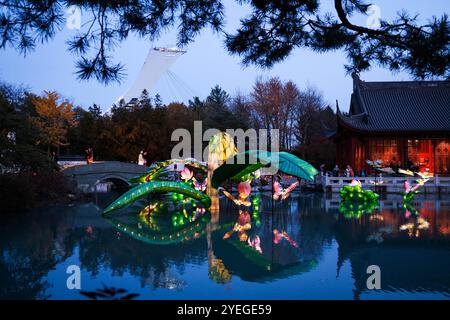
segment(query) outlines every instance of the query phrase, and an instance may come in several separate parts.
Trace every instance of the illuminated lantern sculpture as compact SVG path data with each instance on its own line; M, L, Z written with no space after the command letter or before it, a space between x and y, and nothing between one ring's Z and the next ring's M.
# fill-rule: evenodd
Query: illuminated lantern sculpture
M371 213L378 207L378 203L379 195L371 190L366 190L362 188L360 181L354 179L350 184L343 187L339 192L341 199L342 199L339 211L347 218L358 218L362 215Z
M219 209L219 201L218 192L216 188L211 184L213 173L222 163L230 157L237 154L237 149L234 143L233 137L228 134L224 132L220 132L215 135L209 140L208 149L208 167L207 186L206 191L208 195L211 199L211 205L210 209L212 213L217 213Z
M424 184L430 180L433 175L430 173L426 172L420 173L421 172L416 172L416 174L420 177L417 181L416 179L416 184L413 186L407 181L404 182L404 186L405 190L403 193L403 196L404 204L409 204L417 193L418 193L418 189L423 186L424 186Z

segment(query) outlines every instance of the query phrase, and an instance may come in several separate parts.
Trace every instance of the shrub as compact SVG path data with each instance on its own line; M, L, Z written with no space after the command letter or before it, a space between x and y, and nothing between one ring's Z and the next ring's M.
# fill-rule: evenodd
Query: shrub
M62 173L54 172L46 172L30 173L25 173L0 175L0 206L3 212L13 212L32 208L44 205L50 202L58 202L67 199L67 193L73 192L70 182Z

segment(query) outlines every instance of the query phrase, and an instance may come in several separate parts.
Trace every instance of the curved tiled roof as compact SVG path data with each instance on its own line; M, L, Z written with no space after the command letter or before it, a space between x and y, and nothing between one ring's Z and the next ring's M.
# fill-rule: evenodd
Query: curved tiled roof
M429 132L443 131L450 132L450 81L418 81L396 82L365 82L356 77L351 104L357 104L350 110L358 110L358 114L344 115L338 111L338 118L348 126L358 130L376 132L424 131Z

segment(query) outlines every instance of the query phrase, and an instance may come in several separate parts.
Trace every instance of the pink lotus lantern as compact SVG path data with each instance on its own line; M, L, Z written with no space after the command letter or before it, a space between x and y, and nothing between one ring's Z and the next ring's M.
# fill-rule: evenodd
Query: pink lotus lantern
M185 167L181 172L181 179L186 182L193 178L193 173L190 169L189 171L189 168Z
M242 182L238 184L238 192L241 197L245 197L246 198L250 195L251 191L251 186L249 182Z
M359 180L353 179L350 184L351 187L360 186L361 186L361 182Z

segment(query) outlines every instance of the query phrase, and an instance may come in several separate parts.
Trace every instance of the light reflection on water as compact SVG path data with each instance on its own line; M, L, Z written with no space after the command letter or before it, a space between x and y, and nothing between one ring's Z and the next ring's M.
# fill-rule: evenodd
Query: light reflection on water
M147 225L133 213L120 214L116 219L130 227L125 231L116 226L113 220L101 218L101 209L93 203L51 208L3 218L0 227L0 298L45 299L85 299L78 290L68 290L66 286L66 267L73 264L80 265L82 272L81 285L83 291L94 291L104 285L125 289L143 299L243 299L449 299L450 293L450 200L427 198L418 200L413 204L421 215L406 217L401 207L401 199L393 195L382 201L383 206L372 214L352 219L345 218L338 210L335 199L330 199L321 194L295 194L283 203L275 203L272 214L270 197L262 195L260 222L249 212L249 219L252 228L244 230L250 241L259 236L260 253L239 238L243 231L236 230L227 240L222 239L225 233L230 231L238 220L238 208L228 201L222 201L218 223L210 223L207 215L200 219L174 230L170 229L170 216L161 215L152 227L160 226L159 233L151 232ZM380 265L382 289L373 291L366 289L367 265ZM112 199L99 199L99 207L105 206Z

